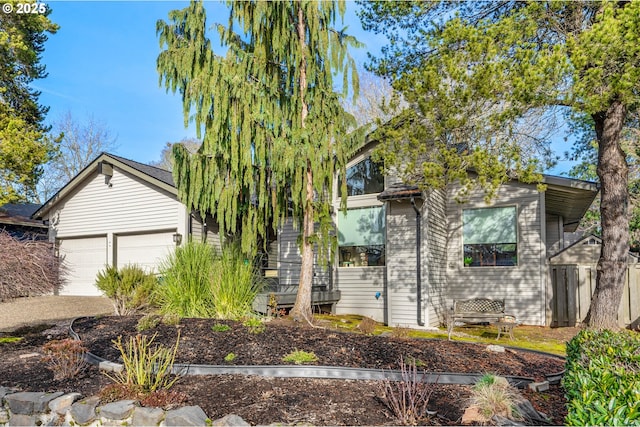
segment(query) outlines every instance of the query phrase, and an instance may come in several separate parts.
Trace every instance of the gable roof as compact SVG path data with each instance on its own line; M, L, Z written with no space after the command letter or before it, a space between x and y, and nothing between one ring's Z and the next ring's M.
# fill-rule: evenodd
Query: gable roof
M116 167L139 178L152 185L168 192L173 195L177 195L177 190L175 186L171 172L160 168L141 163L108 153L103 152L54 195L32 214L32 218L41 219L62 199L69 194L76 188L90 175L99 169L103 163L109 165Z
M40 208L40 204L28 203L18 203L14 204L6 204L0 207L0 226L5 225L28 227L45 228L48 227L41 221L31 219L31 215Z

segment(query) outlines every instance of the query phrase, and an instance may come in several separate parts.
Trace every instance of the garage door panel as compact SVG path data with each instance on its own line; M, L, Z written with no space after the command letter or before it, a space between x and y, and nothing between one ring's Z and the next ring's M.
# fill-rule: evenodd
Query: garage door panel
M119 268L128 264L136 264L142 267L148 271L159 272L159 266L175 248L175 244L173 241L173 232L164 232L162 233L157 233L117 236L117 264Z
M95 285L96 276L99 271L105 268L107 261L107 242L106 237L93 237L89 238L63 239L58 241L59 253L62 259L63 264L66 268L66 285L61 289L60 294L65 295L85 295L89 296L102 295Z

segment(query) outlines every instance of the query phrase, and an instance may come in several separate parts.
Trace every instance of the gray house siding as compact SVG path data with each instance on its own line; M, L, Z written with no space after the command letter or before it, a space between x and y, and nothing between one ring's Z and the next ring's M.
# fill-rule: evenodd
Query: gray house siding
M445 324L446 319L447 271L447 251L446 192L441 190L429 192L422 208L423 214L423 277L427 277L425 284L428 295L427 301L428 317L428 326L435 327Z
M203 221L200 215L196 211L190 215L190 231L192 240L198 242L206 242L215 248L218 253L220 253L222 247L222 243L218 224L211 216L207 216L205 221Z
M545 325L545 275L546 267L543 262L546 252L541 214L544 199L534 186L513 182L502 185L492 204L487 205L481 192L473 193L466 203L459 204L454 199L456 188L449 189L447 211L449 243L447 269L448 305L454 299L465 299L479 297L505 299L506 310L517 316L518 320L526 324ZM462 215L463 209L488 207L491 206L517 206L517 266L475 267L465 267L463 262Z
M377 321L386 323L385 312L385 267L341 267L335 269L335 286L341 293L341 297L336 306L336 314L357 314L369 317ZM376 293L380 293L380 297L376 298Z
M557 253L564 248L562 225L562 218L556 215L546 214L546 237L547 247L546 256L550 257Z

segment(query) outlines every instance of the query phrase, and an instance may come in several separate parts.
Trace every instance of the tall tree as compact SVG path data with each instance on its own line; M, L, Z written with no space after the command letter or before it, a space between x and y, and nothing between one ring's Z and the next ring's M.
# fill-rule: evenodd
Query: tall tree
M164 169L172 172L174 166L173 153L173 147L176 143L167 142L162 150L160 154L160 160L156 161L150 162L150 165ZM177 144L180 144L186 148L191 154L196 153L202 144L202 142L195 138L184 138Z
M35 80L46 77L45 66L40 63L41 57L47 37L57 31L58 27L47 18L48 10L41 14L0 13L0 77L0 206L4 203L36 199L36 184L42 172L42 164L46 162L55 149L55 144L46 135L47 130L43 122L48 109L38 103L39 93L28 86ZM9 0L6 5L15 8L17 1Z
M56 193L59 189L73 178L102 152L114 151L117 147L116 138L112 134L107 125L91 115L81 121L73 117L72 113L68 111L59 119L54 122L52 128L53 135L59 135L58 150L48 163L44 166L44 170L38 186L39 201L43 203Z
M334 92L334 73L343 76L343 94L347 93L350 82L358 82L355 67L346 47L358 43L343 32L330 28L345 11L344 1L288 1L273 2L253 1L228 3L230 10L228 26L216 26L226 55L215 55L206 34L206 14L201 2L192 2L188 8L170 12L170 22L159 21L157 27L162 51L158 58L160 83L182 95L185 123L192 117L200 136L203 130L203 144L198 153L191 155L180 143L174 146L174 175L181 199L191 208L214 214L222 230L233 233L241 231L243 250L254 251L258 241L290 216L301 230L302 265L297 298L292 313L295 318L311 320L311 291L315 245L319 245L321 256L331 245L331 200L334 172L344 169L346 149L354 135L346 135L354 119L342 109L339 95Z
M391 42L373 64L378 73L389 76L394 80L394 85L414 107L414 117L427 128L437 126L453 137L464 122L465 107L456 112L458 103L463 107L488 102L493 106L479 123L483 125L474 140L459 141L464 144L479 143L484 148L492 148L493 139L485 130L512 129L512 125L531 111L564 108L591 119L598 146L597 171L601 186L602 250L597 269L597 283L586 322L591 329L617 328L616 317L623 289L629 243L628 216L628 168L621 140L623 126L629 115L636 110L640 101L640 1L573 2L543 1L502 2L377 2L365 4L362 16L368 28L388 34ZM459 165L468 145L447 151L449 164ZM522 161L521 145L513 146L516 157L503 150L511 165ZM436 115L446 110L446 115Z

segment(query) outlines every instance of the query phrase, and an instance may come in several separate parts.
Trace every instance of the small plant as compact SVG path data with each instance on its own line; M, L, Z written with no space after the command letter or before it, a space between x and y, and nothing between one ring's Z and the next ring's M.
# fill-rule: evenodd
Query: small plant
M138 332L141 332L152 329L158 326L161 321L161 317L157 315L151 314L147 314L139 319L136 327Z
M473 258L471 257L464 257L464 265L466 266L470 266L473 262Z
M230 330L232 328L228 325L219 323L215 323L211 328L213 332L225 332Z
M181 319L179 315L172 313L167 313L162 316L162 323L165 325L171 326L175 326L179 325Z
M470 406L478 409L478 413L483 418L482 423L489 423L495 415L521 422L522 418L515 409L518 395L513 386L511 386L505 378L489 374L485 374L477 381L472 390L471 396L469 399Z
M253 334L259 334L265 331L265 326L261 319L257 317L247 317L243 322L243 326L247 327L249 332Z
M224 359L226 363L227 362L232 362L236 359L236 355L232 352L226 355Z
M283 357L283 361L287 363L293 363L297 365L317 362L318 358L313 352L308 352L300 350L296 350Z
M408 327L397 326L393 328L391 332L391 336L397 339L408 339L410 336L410 331L411 331Z
M394 416L404 425L415 425L421 420L425 419L428 415L428 406L433 390L433 385L425 381L424 374L419 374L415 363L405 363L401 356L399 363L401 374L401 381L393 381L386 379L380 383L379 390L383 403L389 408Z
M161 389L169 389L179 378L171 374L177 351L180 335L179 330L175 346L171 348L164 347L160 345L154 345L155 333L151 338L139 334L134 337L130 337L128 343L123 345L121 335L113 342L116 349L120 351L124 367L123 371L106 375L119 384L124 384L142 392L154 392Z
M419 368L425 366L425 362L420 359L415 358L411 356L409 357L407 357L407 363L411 365L414 365Z
M52 370L56 380L73 378L83 370L86 366L84 355L87 351L80 341L69 338L66 339L50 341L43 346L44 360L48 368Z
M119 270L114 266L108 266L97 274L96 281L96 285L106 296L112 300L116 315L131 315L152 305L152 296L157 284L157 278L152 274L147 272L137 265L125 265Z
M0 337L0 344L13 343L22 340L22 337L16 337L10 336L8 337Z
M363 317L363 319L358 323L357 327L363 334L370 335L374 332L377 326L377 322L376 322L372 319L368 317Z

